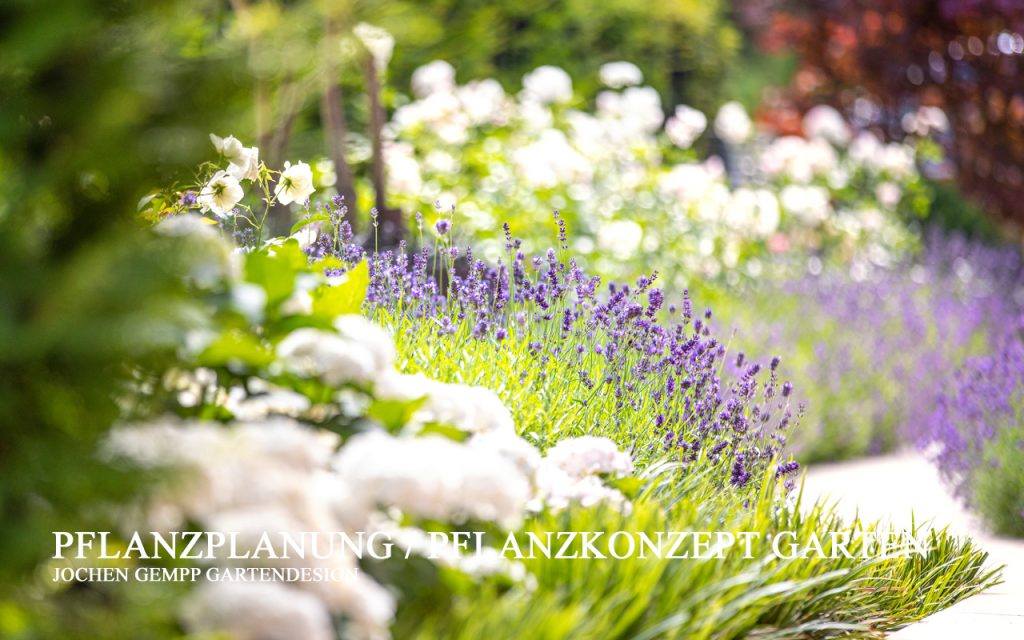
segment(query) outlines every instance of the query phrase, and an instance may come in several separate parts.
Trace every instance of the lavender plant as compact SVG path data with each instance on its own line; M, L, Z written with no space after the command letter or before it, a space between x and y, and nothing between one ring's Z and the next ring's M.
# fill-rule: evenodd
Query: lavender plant
M975 509L996 533L1024 538L1024 320L1016 323L1013 331L1002 339L992 353L971 358L955 374L935 409L927 436L941 473L964 502Z
M719 301L729 322L741 328L735 340L753 353L767 343L781 346L788 355L787 372L798 382L799 396L810 408L793 444L804 462L842 459L891 450L905 443L917 443L925 436L939 396L957 367L968 357L990 352L992 339L1013 323L1024 299L1024 268L1017 250L987 247L957 236L947 237L932 233L920 258L889 269L842 271L832 270L749 293L740 306L727 297Z
M634 285L602 284L600 278L586 273L568 251L566 222L555 212L559 245L540 256L527 256L507 223L504 227L505 259L490 265L452 241L452 219L444 214L433 225L439 239L435 246L371 253L367 314L393 330L407 369L440 378L472 382L495 389L513 410L520 430L544 447L567 435L592 434L611 436L642 462L669 457L695 468L714 467L723 484L742 490L770 464L776 464L779 477L795 473L798 463L778 461L795 418L791 398L792 386L778 379L779 357L764 365L737 357L739 368L735 376L721 376L728 348L710 329L711 310L697 315L686 291L673 304L657 285L657 273L639 278ZM353 244L343 220L338 233L309 234L307 252L314 261L330 255L350 267L363 257L361 248ZM339 200L326 207L328 218L341 219L344 205ZM487 360L491 367L470 366L472 360Z

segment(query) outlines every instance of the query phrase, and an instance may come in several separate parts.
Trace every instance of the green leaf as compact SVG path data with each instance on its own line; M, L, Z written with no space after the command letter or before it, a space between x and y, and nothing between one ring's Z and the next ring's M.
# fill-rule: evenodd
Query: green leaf
M643 479L633 476L628 476L608 481L607 485L618 490L630 499L635 498L638 494L644 483Z
M198 359L200 365L214 367L243 364L253 367L260 367L265 366L272 362L274 357L272 352L258 341L254 336L239 330L229 330L212 342L200 355Z
M315 222L324 222L329 221L329 217L325 214L322 213L309 216L295 223L290 230L289 235L293 235L298 231Z
M400 401L374 400L368 409L367 416L382 424L390 432L394 433L398 431L408 423L413 415L425 402L427 398L425 396L411 401Z
M345 280L336 285L324 284L313 292L313 315L332 318L341 315L359 313L365 300L369 283L368 266L364 260L345 274Z
M267 294L268 305L276 304L288 298L294 290L296 275L308 270L308 260L296 241L292 240L281 245L251 253L246 257L245 279L264 288Z
M468 439L470 434L467 432L451 425L447 424L433 422L424 425L417 435L439 435L457 442L462 442Z

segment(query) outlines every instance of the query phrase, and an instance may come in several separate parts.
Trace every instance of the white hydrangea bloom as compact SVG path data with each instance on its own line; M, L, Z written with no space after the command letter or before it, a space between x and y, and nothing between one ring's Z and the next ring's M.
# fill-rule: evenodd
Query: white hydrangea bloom
M630 456L620 451L615 443L607 437L581 436L560 441L548 451L546 458L570 475L577 478L595 474L603 474L624 475L632 472L633 464Z
M753 126L749 116L743 106L739 102L732 101L724 104L719 110L714 121L714 132L723 142L733 145L741 144L749 138L753 131Z
M601 92L597 97L598 114L602 117L618 120L617 124L624 127L633 135L643 134L649 135L661 127L664 118L659 94L652 87L631 87L620 93L608 91Z
M442 437L430 436L416 438L393 437L377 430L353 437L340 452L335 462L335 467L343 481L358 489L358 497L371 505L396 507L404 512L420 517L456 522L468 518L493 521L510 528L520 521L530 494L530 483L514 464L500 454L470 447Z
M553 462L545 460L538 470L536 476L537 493L529 508L536 511L546 508L556 511L567 508L574 503L586 507L591 507L605 502L622 510L628 509L628 503L624 495L616 489L605 486L597 476L576 477L570 474Z
M560 67L545 65L535 69L523 77L523 84L524 94L529 98L542 104L563 103L571 101L573 97L572 81L569 75Z
M371 384L394 365L394 348L388 336L378 327L358 316L341 316L335 323L338 333L309 328L302 328L292 332L279 343L276 349L278 360L287 370L302 376L321 378L328 385L337 386L349 383Z
M334 321L334 327L340 335L354 343L361 344L368 351L376 369L382 372L393 367L396 357L396 353L392 339L384 329L360 315L354 314L350 314L337 317Z
M455 88L455 69L447 61L435 60L416 69L413 73L411 80L413 92L418 98L424 98L436 92L452 92Z
M277 583L219 581L202 583L191 595L184 609L185 624L190 632L200 634L217 632L226 633L238 640L266 640L272 638L303 638L307 640L331 640L335 638L331 617L325 605L314 596L293 587Z
M603 64L599 70L599 76L601 81L604 85L614 89L620 89L631 86L639 85L643 80L643 75L641 70L635 65L629 62L622 61Z
M386 176L389 189L397 193L412 195L419 195L423 188L423 182L419 164L415 158L415 154L412 146L406 143L397 143L389 142L384 145L384 159L386 167Z
M506 123L509 117L510 108L509 101L500 83L493 79L476 80L458 88L457 95L471 124L475 126L486 124L500 125Z

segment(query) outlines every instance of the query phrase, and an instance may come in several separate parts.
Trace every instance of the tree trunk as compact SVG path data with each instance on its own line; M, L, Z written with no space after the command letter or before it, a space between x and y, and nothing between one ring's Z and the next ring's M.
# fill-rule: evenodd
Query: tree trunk
M326 140L326 145L335 168L337 193L342 196L348 209L347 219L352 228L353 232L357 231L357 198L352 170L347 160L346 153L347 124L344 111L343 93L338 74L335 55L331 52L337 47L338 28L336 20L327 18L325 24L324 86L321 101L321 120Z
M401 209L388 208L386 193L386 171L383 153L383 141L384 111L381 102L379 78L375 61L372 56L366 56L366 84L370 107L370 134L373 154L371 170L371 179L375 193L375 200L379 227L376 234L377 243L381 248L397 246L404 236L404 223Z

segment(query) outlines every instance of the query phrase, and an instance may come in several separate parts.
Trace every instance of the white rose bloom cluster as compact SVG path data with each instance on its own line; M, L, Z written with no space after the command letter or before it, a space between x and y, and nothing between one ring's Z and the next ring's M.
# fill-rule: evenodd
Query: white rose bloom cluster
M675 286L694 276L734 278L739 261L758 260L758 267L739 270L747 274L801 267L794 254L808 247L830 247L845 260L881 253L896 257L913 244L896 210L905 200L882 182L891 182L905 195L917 175L913 146L884 144L869 132L857 133L833 107L817 106L805 115L802 136L758 135L750 116L739 102L725 103L712 118L686 105L678 105L665 117L661 97L654 88L642 85L643 74L628 62L612 62L600 67L601 90L592 109L572 107L573 81L561 68L545 66L526 74L520 91L508 96L492 78L458 85L454 67L438 60L415 71L411 85L416 99L397 108L388 129L395 151L386 153L395 201L411 210L423 209L441 198L459 203L460 228L483 245L484 256L501 251L492 230L501 224L503 212L515 211L514 231L532 251L551 241L543 235L551 207L566 211L575 250L612 278L634 273L646 252L668 252L678 258ZM710 128L725 145L725 160L714 154L700 162L694 144ZM854 212L875 208L883 214L885 234L864 234ZM915 129L939 130L943 120L936 112L915 110ZM853 179L865 174L869 182L864 189L847 189Z

